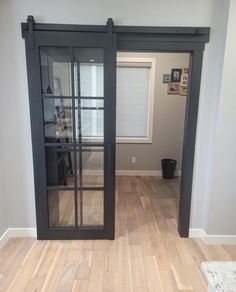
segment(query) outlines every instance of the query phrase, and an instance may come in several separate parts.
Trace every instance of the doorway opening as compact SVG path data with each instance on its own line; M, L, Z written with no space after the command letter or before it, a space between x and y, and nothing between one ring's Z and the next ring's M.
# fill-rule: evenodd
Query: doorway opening
M116 213L118 222L122 211L128 222L132 220L138 228L139 216L146 219L147 224L155 225L153 231L161 235L169 233L178 234L178 218L182 160L184 128L189 70L189 53L139 52L117 52L117 81L116 124L116 194L118 202ZM175 159L177 163L173 179L162 179L162 166L161 159ZM123 210L124 205L128 206L129 214ZM127 232L130 232L128 224Z

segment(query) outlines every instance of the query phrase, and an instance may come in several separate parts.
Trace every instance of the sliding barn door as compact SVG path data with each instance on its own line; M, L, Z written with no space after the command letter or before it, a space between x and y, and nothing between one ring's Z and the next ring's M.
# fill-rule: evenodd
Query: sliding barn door
M44 31L33 31L33 45L31 35L26 36L26 46L31 119L34 164L36 203L38 239L80 239L114 238L115 189L115 116L116 70L116 35L105 33Z

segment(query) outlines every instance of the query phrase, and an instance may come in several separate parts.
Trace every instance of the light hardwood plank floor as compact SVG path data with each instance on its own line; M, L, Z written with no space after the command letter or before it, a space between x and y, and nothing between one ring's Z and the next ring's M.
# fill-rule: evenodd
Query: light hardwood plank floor
M71 241L40 241L30 238L19 238L11 239L0 251L0 291L22 292L26 291L30 292L43 291L51 292L56 291L68 292L85 291L114 291L141 292L148 291L152 292L159 291L167 292L178 291L196 291L203 292L208 290L200 268L201 262L207 260L236 260L236 246L206 245L200 240L179 238L177 231L177 223L179 184L178 179L168 181L153 177L117 177L116 211L116 239L112 241L105 240Z

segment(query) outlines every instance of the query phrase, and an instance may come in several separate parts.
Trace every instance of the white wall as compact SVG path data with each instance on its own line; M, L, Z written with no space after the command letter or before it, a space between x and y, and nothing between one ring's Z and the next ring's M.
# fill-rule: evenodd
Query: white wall
M178 169L181 169L182 156L182 150L184 127L185 111L186 97L178 95L168 95L167 92L168 84L163 82L163 74L170 74L172 68L188 68L189 64L189 54L179 53L138 53L128 52L123 53L119 52L117 57L140 57L155 58L156 62L156 66L154 98L153 117L153 130L152 143L148 144L137 144L133 143L129 144L117 144L116 151L116 170L148 170L161 171L161 159L168 157L171 158L176 159L178 163L177 165ZM131 160L133 156L137 158L135 165Z
M30 131L29 108L27 86L27 80L24 48L20 34L20 23L16 16L16 11L12 1L0 1L0 7L1 51L0 59L1 93L0 91L1 101L1 113L0 117L2 150L0 154L1 155L4 189L6 200L6 208L8 227L30 227L35 226L34 189L31 136Z
M8 224L7 221L7 215L6 202L6 198L4 190L3 172L2 169L2 162L0 158L0 239L1 237L7 229ZM1 139L0 141L0 154L2 149L1 146Z
M4 143L4 139L11 140L6 136L8 128L8 124L5 119L5 111L4 98L7 94L7 88L4 84L6 75L8 70L4 65L3 61L6 56L6 49L4 45L8 42L8 40L5 29L5 25L3 28L3 24L7 19L7 15L8 10L5 11L5 15L3 12L3 5L0 4L0 34L2 38L0 46L0 86L1 90L0 95L0 122L1 128L0 143L0 239L7 229L8 225L7 210L6 200L7 195L5 187L6 185L6 181L5 179L7 175L6 172L7 171L5 167L6 157L4 157L6 153L6 143ZM4 8L8 8L5 5Z
M235 81L236 59L236 38L235 34L236 22L236 2L231 0L226 42L221 89L220 91L219 108L215 134L213 142L214 146L212 153L211 178L209 186L209 193L210 193L208 213L205 224L205 229L208 234L213 234L236 235L236 213L235 209L236 205L236 92Z
M21 37L20 23L26 20L28 14L34 15L37 22L79 23L104 24L108 17L113 17L116 24L123 25L151 25L156 26L160 25L193 26L213 26L211 42L206 48L204 61L203 82L201 90L199 118L196 152L196 160L194 178L192 213L192 227L203 226L202 213L202 208L207 200L207 174L209 169L208 164L208 155L211 149L206 146L213 147L211 133L213 121L216 114L218 95L214 90L219 78L223 56L224 32L224 13L228 1L216 0L180 0L176 1L170 0L151 0L147 1L123 0L108 0L92 1L72 0L68 1L58 0L43 0L39 1L33 0L1 0L0 5L0 27L4 30L1 34L1 44L2 54L0 55L1 86L0 96L4 106L4 111L0 117L1 121L2 152L0 153L2 161L9 226L20 227L35 227L35 220L32 155L26 69L24 43ZM222 116L219 125L225 131L225 117ZM221 179L218 183L223 187L225 181Z
M204 228L208 213L208 208L210 192L209 187L210 181L210 177L212 170L212 154L214 147L214 136L217 129L217 113L220 111L219 104L222 72L227 24L229 4L229 1L225 1L217 0L212 8L213 16L211 26L210 42L206 46L204 54L200 98L198 120L196 145L193 187L192 199L191 220L191 228Z

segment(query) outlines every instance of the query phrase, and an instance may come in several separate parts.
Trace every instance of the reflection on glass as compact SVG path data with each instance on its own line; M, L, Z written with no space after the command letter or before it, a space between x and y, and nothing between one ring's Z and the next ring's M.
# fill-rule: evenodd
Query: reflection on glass
M74 184L74 153L71 151L69 151L63 147L47 147L45 148L46 168L47 182L47 186L73 186Z
M61 191L57 190L59 191L48 191L48 201L49 223L49 227L70 227L75 226L75 218L74 197L74 191Z
M83 222L83 225L90 226L88 225L95 226L102 226L104 223L104 195L103 191L82 191L81 193L83 205L83 214L82 218Z
M43 102L44 119L45 137L45 142L72 142L73 135L72 108L72 101L69 99L55 99L49 98L51 99L44 99Z
M76 110L75 114L76 118L76 138L77 142L84 142L82 143L89 142L91 143L96 142L103 142L104 130L104 105L103 100L96 100L90 99L92 100L76 100Z
M104 183L104 151L103 147L81 147L81 153L78 149L76 154L77 168L77 182L78 186L85 187L90 187L88 186L97 187L103 187Z
M89 99L81 99L81 105L80 103L81 108L83 108L90 109L88 108L95 109L103 109L104 107L104 102L103 100ZM77 99L76 102L77 104Z
M94 138L98 137L102 138L103 136L103 110L88 110L86 109L81 111L82 125L82 136L84 139L88 138Z
M88 97L104 97L104 65L103 67L104 59L104 54L103 49L95 48L78 48L74 50L74 76L75 92L75 96Z
M69 96L73 95L72 94L71 85L71 56L69 48L47 47L41 47L40 51L41 69L42 87L42 91L43 95Z

